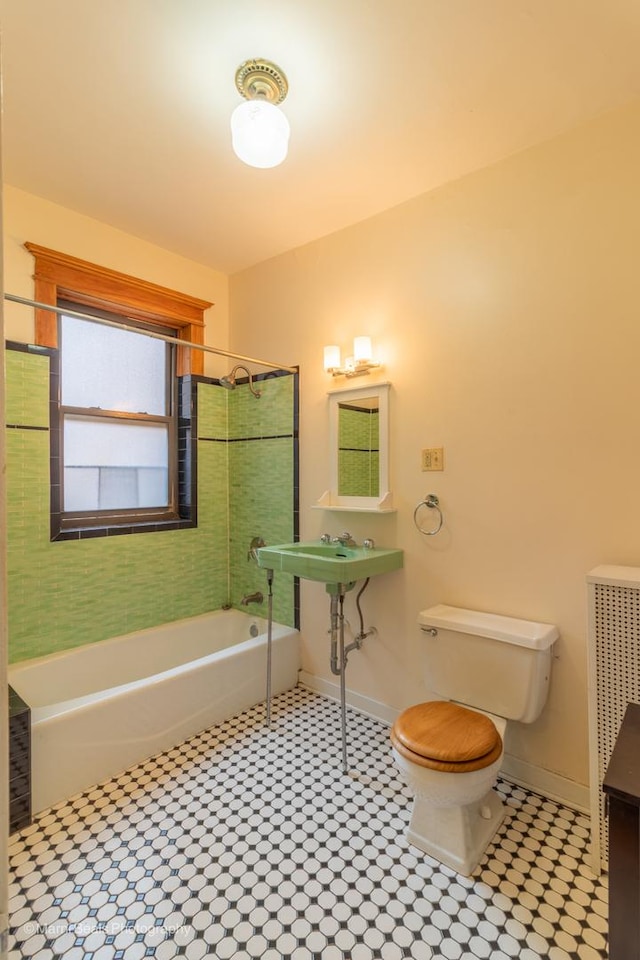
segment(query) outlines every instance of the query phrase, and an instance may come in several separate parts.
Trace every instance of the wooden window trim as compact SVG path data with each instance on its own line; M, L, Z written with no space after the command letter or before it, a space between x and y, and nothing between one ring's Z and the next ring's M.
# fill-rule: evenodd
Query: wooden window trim
M129 317L178 330L179 339L200 344L204 343L204 312L214 304L26 241L24 246L34 257L35 301L57 307L59 299L72 301L79 304L125 314ZM37 345L58 349L57 315L51 311L35 308L35 341ZM184 347L177 347L177 375L202 375L204 370L204 352Z

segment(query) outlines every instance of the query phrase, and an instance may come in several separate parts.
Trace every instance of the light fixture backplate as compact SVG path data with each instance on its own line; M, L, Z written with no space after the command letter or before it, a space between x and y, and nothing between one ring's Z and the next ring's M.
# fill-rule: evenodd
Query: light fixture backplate
M274 104L279 104L286 98L288 91L288 81L283 71L277 66L271 62L263 59L254 59L243 62L238 69L235 76L236 87L242 96L247 100L264 99Z

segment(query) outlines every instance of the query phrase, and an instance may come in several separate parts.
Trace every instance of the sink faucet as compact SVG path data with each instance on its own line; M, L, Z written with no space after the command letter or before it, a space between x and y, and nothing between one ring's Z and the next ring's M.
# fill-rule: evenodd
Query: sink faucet
M344 532L343 534L333 537L331 541L333 543L339 543L344 546L353 547L357 546L356 541L354 540L349 532Z
M247 561L257 561L257 549L266 546L266 544L263 538L258 536L252 537L247 555Z
M241 601L241 605L247 606L252 603L262 604L264 600L263 593L259 591L254 592L254 593L243 596Z

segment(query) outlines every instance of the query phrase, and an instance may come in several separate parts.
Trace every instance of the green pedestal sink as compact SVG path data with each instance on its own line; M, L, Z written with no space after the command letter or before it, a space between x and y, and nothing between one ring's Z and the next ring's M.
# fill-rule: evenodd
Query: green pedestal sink
M346 546L339 542L325 542L321 541L290 543L258 548L256 552L258 565L268 570L269 596L269 613L267 639L267 721L270 725L272 589L275 571L285 572L304 579L323 582L330 599L331 672L340 678L341 725L342 731L342 761L343 773L348 774L346 717L346 697L345 674L348 655L353 650L360 649L364 640L376 630L372 627L365 632L361 611L361 630L350 645L345 646L344 594L358 581L403 567L403 550L358 546ZM358 593L358 601L363 590Z
M332 584L347 584L401 568L403 564L403 551L399 549L372 548L344 546L340 543L324 543L319 541L282 544L257 549L258 565L264 568L290 573L301 578Z

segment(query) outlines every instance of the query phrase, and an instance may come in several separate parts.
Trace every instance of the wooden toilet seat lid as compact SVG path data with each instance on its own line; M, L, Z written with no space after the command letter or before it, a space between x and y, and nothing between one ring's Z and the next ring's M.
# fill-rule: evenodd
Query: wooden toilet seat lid
M490 718L477 712L447 701L432 701L415 705L407 709L397 719L392 730L391 738L395 748L406 757L422 765L438 769L462 772L482 768L496 761L502 752L502 738Z

